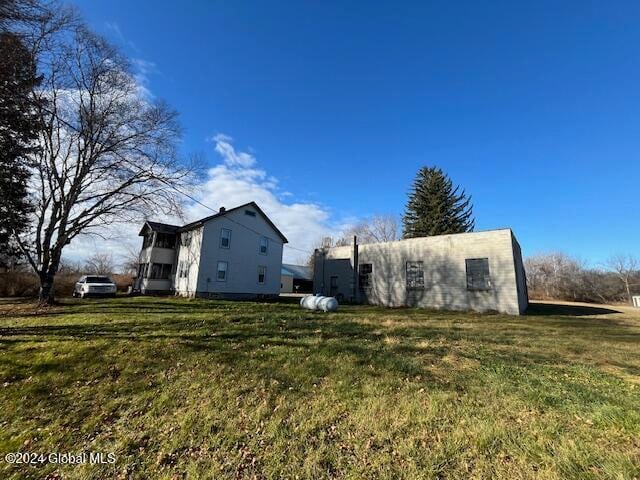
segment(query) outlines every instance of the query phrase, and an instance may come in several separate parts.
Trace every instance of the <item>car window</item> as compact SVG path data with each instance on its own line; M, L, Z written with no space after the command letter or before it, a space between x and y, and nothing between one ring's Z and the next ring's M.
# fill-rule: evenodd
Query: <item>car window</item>
M101 276L90 276L86 278L86 282L89 283L113 283L111 279L109 277Z

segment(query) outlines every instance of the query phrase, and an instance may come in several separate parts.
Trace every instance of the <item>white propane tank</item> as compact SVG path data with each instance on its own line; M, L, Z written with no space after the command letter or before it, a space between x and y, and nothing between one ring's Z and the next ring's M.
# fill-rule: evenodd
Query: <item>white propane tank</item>
M300 306L303 308L311 310L315 310L316 296L312 295L310 295L302 298L300 302Z
M323 297L321 298L323 299L318 301L318 309L319 309L325 312L331 312L336 311L338 307L338 303L336 298L332 297Z
M310 295L302 298L299 305L303 308L311 310L319 310L323 311L328 312L336 311L338 307L338 301L333 297L328 297L317 295Z

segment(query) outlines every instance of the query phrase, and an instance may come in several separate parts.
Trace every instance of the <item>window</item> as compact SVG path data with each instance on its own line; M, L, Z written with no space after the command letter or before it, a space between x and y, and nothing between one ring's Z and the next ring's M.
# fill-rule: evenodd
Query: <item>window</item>
M219 246L221 248L226 248L226 249L230 248L231 230L223 228L221 230Z
M149 247L152 245L153 241L153 232L151 232L143 236L143 244L142 248L144 249Z
M192 233L191 231L187 231L180 234L180 242L181 246L189 246L191 243L192 237Z
M467 289L470 290L491 290L491 283L488 258L479 258L477 259L466 259Z
M266 279L266 266L258 266L258 283L260 284L264 284Z
M151 266L151 272L149 278L154 279L169 279L171 273L172 265L170 264L153 263Z
M424 280L423 261L406 261L406 281L407 289L424 289Z
M369 264L360 264L359 269L359 285L360 289L365 289L371 287L372 273L372 264L368 263Z
M224 282L227 280L228 262L222 261L221 261L217 263L217 278L216 276L217 281Z
M245 210L245 215L246 215L254 217L256 216L256 212L251 210Z
M157 233L155 242L154 246L160 248L171 248L171 249L175 248L176 240L176 236L172 234L162 233Z
M179 262L178 273L178 277L181 278L188 278L189 274L190 267L190 263L187 261L181 261Z
M83 283L113 283L113 282L109 277L103 276L87 276L86 279L87 280Z
M259 253L265 255L268 253L268 238L264 237L262 237L261 236L260 241Z
M330 279L330 296L336 296L336 295L338 291L338 276L331 276Z

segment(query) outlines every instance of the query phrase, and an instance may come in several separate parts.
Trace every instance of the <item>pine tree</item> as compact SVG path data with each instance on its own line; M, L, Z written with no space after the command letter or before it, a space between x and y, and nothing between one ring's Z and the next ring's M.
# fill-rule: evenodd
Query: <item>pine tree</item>
M29 95L31 91L39 82L33 57L17 35L9 32L0 32L0 169L1 173L0 178L0 263L7 263L18 254L18 249L12 240L15 234L26 231L28 227L28 216L31 210L28 197L27 184L29 178L28 163L29 155L34 152L38 121L34 111L34 105Z
M471 197L467 196L463 189L459 194L459 186L454 187L452 181L441 169L434 167L423 167L419 171L414 181L403 219L403 238L411 238L473 231L475 224L472 211Z

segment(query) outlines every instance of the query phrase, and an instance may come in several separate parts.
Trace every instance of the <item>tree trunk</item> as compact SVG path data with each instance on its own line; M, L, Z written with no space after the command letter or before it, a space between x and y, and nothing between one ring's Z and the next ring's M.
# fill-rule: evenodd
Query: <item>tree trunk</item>
M625 285L627 296L627 298L630 304L633 304L633 300L630 287L630 283L629 280L625 280Z
M48 306L53 305L55 301L54 292L54 275L47 272L40 273L40 275L39 306Z

